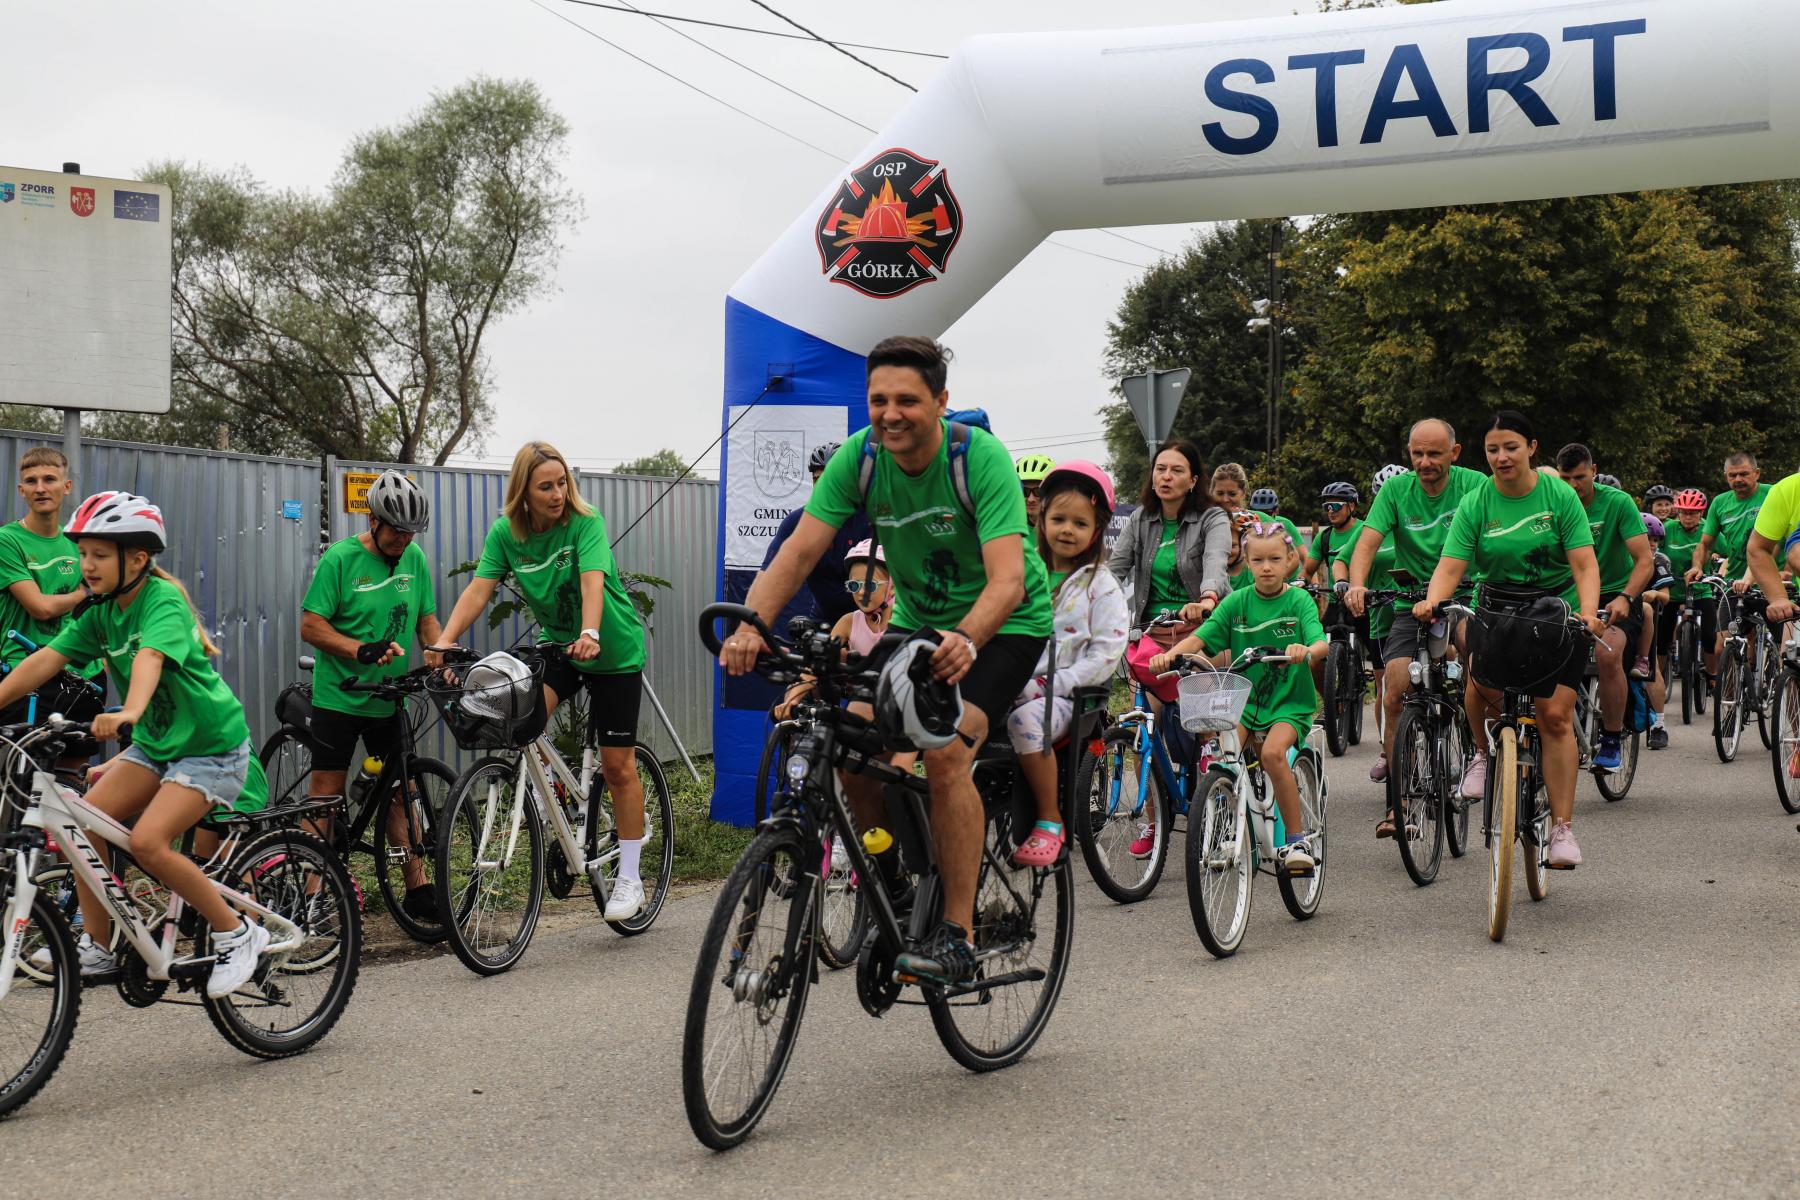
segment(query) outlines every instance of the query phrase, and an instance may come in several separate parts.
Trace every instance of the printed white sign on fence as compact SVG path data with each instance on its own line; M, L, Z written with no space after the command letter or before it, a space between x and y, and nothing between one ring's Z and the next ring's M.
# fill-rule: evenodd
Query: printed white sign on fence
M730 467L724 500L726 517L724 556L726 568L759 569L770 542L784 518L808 501L812 484L807 463L816 446L844 440L847 422L846 409L836 406L763 404L746 411L740 406L728 409L727 455Z

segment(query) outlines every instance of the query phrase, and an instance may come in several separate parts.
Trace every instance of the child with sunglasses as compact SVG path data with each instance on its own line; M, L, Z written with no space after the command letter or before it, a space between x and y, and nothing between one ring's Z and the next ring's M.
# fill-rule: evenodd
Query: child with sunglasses
M895 595L882 548L865 539L851 547L842 560L846 578L845 587L856 606L833 625L832 636L845 643L851 653L866 655L873 649L887 630L894 606ZM815 684L811 677L804 677L790 687L773 714L777 720L788 720L798 703L813 691Z

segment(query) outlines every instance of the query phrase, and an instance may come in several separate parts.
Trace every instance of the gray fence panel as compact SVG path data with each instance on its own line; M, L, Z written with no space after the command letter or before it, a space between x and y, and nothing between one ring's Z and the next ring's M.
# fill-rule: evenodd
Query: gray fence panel
M222 677L243 703L257 745L274 729L273 703L281 687L297 676L299 607L318 555L320 466L313 462L84 439L77 479L78 493L118 488L148 497L164 511L170 537L170 549L158 562L187 585L205 625L223 650L217 665ZM0 463L15 464L24 450L36 445L60 446L60 441L40 435L0 431ZM282 515L287 501L301 505L298 520ZM16 503L6 519L23 514Z

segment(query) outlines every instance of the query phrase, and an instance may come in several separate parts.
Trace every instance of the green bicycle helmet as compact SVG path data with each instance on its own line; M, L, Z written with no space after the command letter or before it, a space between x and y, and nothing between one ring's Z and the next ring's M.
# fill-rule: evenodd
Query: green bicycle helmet
M1055 461L1048 456L1040 453L1029 453L1020 457L1015 464L1017 474L1021 484L1040 484L1055 466Z

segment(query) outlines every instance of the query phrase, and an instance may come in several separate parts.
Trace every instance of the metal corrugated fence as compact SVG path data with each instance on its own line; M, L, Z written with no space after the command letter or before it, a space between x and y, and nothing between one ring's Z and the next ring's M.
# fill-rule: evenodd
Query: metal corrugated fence
M107 488L145 495L164 511L171 545L159 563L187 585L204 623L224 651L217 664L222 677L244 704L256 745L274 728L273 703L281 687L294 678L302 649L298 634L299 605L317 560L321 471L319 463L84 439L77 475L77 497ZM0 430L0 464L13 465L25 450L41 444L62 448L59 440L36 434ZM283 516L286 501L298 504L298 517Z

